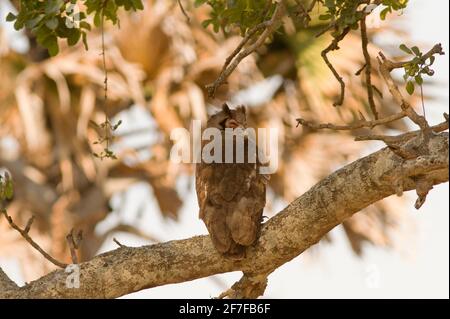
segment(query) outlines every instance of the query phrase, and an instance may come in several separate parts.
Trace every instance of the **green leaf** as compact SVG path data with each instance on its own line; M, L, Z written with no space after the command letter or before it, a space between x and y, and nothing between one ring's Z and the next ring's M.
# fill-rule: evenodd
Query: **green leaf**
M55 56L58 54L59 50L59 49L56 36L52 34L53 35L49 35L42 43L42 45L48 49L49 53L51 56Z
M18 31L19 30L23 28L24 26L24 21L21 19L17 19L14 24L14 29Z
M4 177L0 175L0 200L8 199L7 200L13 199L12 198L14 194L13 185L13 184L12 180L7 172L6 174L5 172L5 177Z
M98 27L101 25L102 16L101 11L97 11L94 16L94 24L97 28Z
M42 14L41 14L32 19L25 21L25 26L30 29L34 29L43 19L46 16Z
M81 36L81 32L77 29L69 29L71 30L68 36L67 41L69 46L74 46L79 40Z
M198 7L207 2L207 0L195 0L194 5L196 7Z
M391 8L389 7L387 7L383 9L380 13L380 18L381 20L385 20L386 18L387 13L390 13L391 12Z
M331 15L329 14L323 14L319 16L319 20L327 20L331 19Z
M91 25L89 23L85 21L81 21L80 24L80 28L85 29L90 31L91 29Z
M213 21L212 19L208 19L203 21L202 22L201 24L203 28L207 28Z
M423 79L420 74L416 76L415 77L415 81L418 85L422 85L423 83Z
M406 90L408 93L408 94L412 95L414 93L415 87L413 82L412 81L408 81L406 85Z
M415 66L414 66L410 68L407 73L408 73L409 76L413 76L415 75L417 71Z
M8 22L12 22L12 21L16 20L17 16L10 12L10 14L9 12L6 18L7 23Z
M144 6L143 8L143 4L141 0L132 0L133 5L135 9L142 10L143 10Z
M8 179L4 188L4 195L7 200L11 200L13 198L14 194L13 184L11 179Z
M399 47L401 50L408 54L412 54L413 53L405 44L401 44Z
M54 30L58 27L58 19L55 17L54 17L49 20L47 20L45 24L46 24L46 25L49 29Z
M325 0L325 6L328 8L335 8L336 6L336 4L334 0Z
M417 46L413 46L412 48L411 46L411 49L414 53L416 56L420 56L421 54L421 53L418 47Z
M431 56L429 59L429 64L427 65L431 66L434 62L435 60L435 56Z
M59 13L60 10L63 3L64 3L63 0L47 0L45 7L45 11L46 15L49 15Z

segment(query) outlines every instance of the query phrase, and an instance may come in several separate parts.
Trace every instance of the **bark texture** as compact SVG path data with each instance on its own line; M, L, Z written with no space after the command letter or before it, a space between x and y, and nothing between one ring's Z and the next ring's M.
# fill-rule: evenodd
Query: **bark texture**
M423 197L422 184L436 185L448 181L448 133L444 132L425 137L418 131L403 147L414 149L416 157L407 159L403 159L388 148L383 149L356 161L338 170L317 184L264 224L260 237L256 244L248 249L246 258L238 261L221 256L214 248L208 236L198 236L187 239L136 248L122 247L98 256L89 261L80 264L80 288L66 288L67 273L62 270L56 270L22 287L18 287L0 270L0 298L114 298L147 288L173 283L183 282L216 274L240 270L244 272L246 278L263 278L316 243L328 232L347 218L371 204L391 195L414 189Z

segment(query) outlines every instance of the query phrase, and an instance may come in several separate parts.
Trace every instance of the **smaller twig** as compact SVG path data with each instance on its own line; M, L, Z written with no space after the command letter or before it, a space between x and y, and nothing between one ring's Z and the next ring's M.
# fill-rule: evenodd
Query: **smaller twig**
M209 98L213 98L217 89L223 84L224 84L229 76L236 68L243 59L255 51L264 44L266 40L277 28L281 22L286 10L284 3L281 0L277 5L273 15L270 20L264 22L256 26L250 30L235 50L228 57L217 79L213 83L206 86ZM263 29L265 29L258 38L250 45L244 49L244 47L257 32Z
M70 254L72 258L72 263L74 264L78 264L78 258L76 250L77 250L75 241L73 235L73 228L66 237L67 244L69 245Z
M63 268L67 267L67 264L61 262L57 260L50 255L41 248L28 234L29 231L32 223L33 217L30 218L27 223L25 229L21 229L20 227L15 224L11 217L7 213L6 209L1 209L0 211L5 217L11 227L20 233L23 238L34 248L43 256L52 263L57 266Z
M375 92L381 97L379 98L383 98L383 93L374 85L372 85L372 87L374 91Z
M366 85L369 105L375 119L378 119L378 112L377 112L373 94L373 87L371 81L371 71L372 73L371 64L371 59L370 55L368 51L368 38L366 24L366 16L362 16L364 17L360 20L361 38L363 55L365 60L365 67Z
M66 235L66 240L68 244L70 251L73 264L78 264L78 258L76 250L78 250L80 242L81 242L82 238L82 231L79 231L77 235L75 237L73 233L74 232L73 228L67 236Z
M182 0L177 0L181 11L186 18L188 22L190 21L190 17L189 16L185 10L181 1Z
M379 66L379 70L394 100L401 108L405 113L408 118L420 127L421 131L425 134L429 134L432 130L429 125L425 117L425 108L423 111L423 116L419 115L412 107L409 102L404 99L397 85L393 79L390 72L394 69L403 67L407 64L413 61L399 62L393 62L387 59L385 55L381 52L379 52L379 58L378 56ZM437 44L420 58L421 62L423 63L435 54L444 54L441 44ZM423 93L421 90L422 98L423 98ZM447 125L448 128L448 122Z
M377 135L363 135L355 137L355 141L361 141L378 140L386 142L391 143L408 140L416 136L422 132L422 130L417 130L415 131L409 132L395 136ZM430 130L435 133L437 133L448 130L449 126L448 116L445 112L443 117L446 117L446 121L430 127Z
M265 21L261 23L250 29L238 45L233 51L226 59L221 71L221 74L225 72L228 67L233 60L254 35L259 31L269 26L270 22L271 21Z
M404 99L397 85L393 79L390 73L392 70L391 66L392 62L386 58L382 52L380 52L379 64L379 69L382 76L392 96L395 101L401 108L405 112L409 119L419 126L423 131L428 131L429 127L428 123L424 117L419 115L412 107L409 102Z
M422 108L423 116L426 120L425 102L424 104L424 101L423 86L424 85L420 84L420 90L421 100Z
M365 68L366 66L366 64L363 64L362 67L355 72L355 76L359 76Z
M127 246L122 244L115 238L113 238L113 240L120 248L124 248L129 246Z
M33 222L34 222L35 217L33 214L32 216L28 221L25 228L24 227L24 232L28 234L31 228Z
M388 71L392 71L394 69L401 68L408 64L413 63L413 59L407 61L399 62L394 62L387 59L386 59L384 55L380 52L380 56L381 56L385 65L388 70ZM428 52L422 55L419 62L424 62L432 56L436 54L443 55L445 54L443 50L442 46L439 42L438 44L434 45Z
M332 64L329 60L327 56L328 53L335 50L338 50L339 48L338 44L347 34L350 30L349 26L343 30L341 34L335 37L328 47L324 49L321 53L321 55L326 64L333 74L336 79L339 82L340 86L340 95L339 99L335 102L334 101L333 106L339 106L343 104L345 93L345 84L342 77L341 77Z
M345 125L337 125L329 123L323 123L319 124L310 122L300 118L296 119L297 123L297 127L300 125L315 129L347 130L353 130L363 128L372 128L376 126L385 124L401 119L407 115L403 111L381 119L370 121L363 120L363 119L351 124Z
M159 240L155 237L142 231L136 227L128 224L119 224L105 232L102 237L106 238L110 235L117 232L123 232L131 234L140 237L145 240L157 243Z
M317 1L318 0L312 0L309 6L308 7L306 10L303 4L300 0L295 0L296 3L299 9L299 12L297 12L297 16L300 17L304 27L307 27L311 19L309 15L309 14L313 9Z
M317 38L321 36L327 32L328 31L336 27L337 21L334 21L332 22L323 29L316 34L315 37Z

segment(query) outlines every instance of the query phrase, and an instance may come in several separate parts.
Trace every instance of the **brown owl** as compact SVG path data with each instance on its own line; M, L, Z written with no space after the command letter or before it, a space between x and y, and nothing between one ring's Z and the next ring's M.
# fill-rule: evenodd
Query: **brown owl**
M224 154L220 163L216 162L208 163L202 158L200 163L196 167L196 190L200 208L199 217L204 221L214 245L220 253L237 258L245 257L245 247L253 244L259 235L265 203L267 177L258 173L258 160L249 160L248 152L249 137L245 136L243 145L245 154L243 162L237 164L235 155L232 163L225 163ZM223 155L225 152L225 129L246 128L246 112L244 107L240 106L232 111L225 103L221 111L211 116L207 123L207 128L216 128L220 130L223 143ZM233 150L236 150L236 140L233 139ZM202 141L202 148L208 142Z

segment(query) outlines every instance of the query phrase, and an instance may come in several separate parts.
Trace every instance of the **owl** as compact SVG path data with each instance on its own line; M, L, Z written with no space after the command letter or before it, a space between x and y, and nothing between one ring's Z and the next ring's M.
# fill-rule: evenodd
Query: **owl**
M237 258L245 258L245 247L253 244L259 236L262 220L263 211L266 201L266 184L269 177L258 173L257 149L256 153L256 160L251 161L248 155L249 137L244 135L244 161L240 163L236 162L236 156L232 163L225 163L224 154L221 162L206 163L203 158L196 166L196 191L200 209L199 217L205 223L215 248L224 255ZM246 128L246 111L244 106L240 106L233 110L224 104L221 111L211 116L207 122L207 128L217 128L221 132L223 151L225 148L225 129ZM236 140L232 138L233 144L233 150L236 150ZM202 140L202 148L206 143Z

